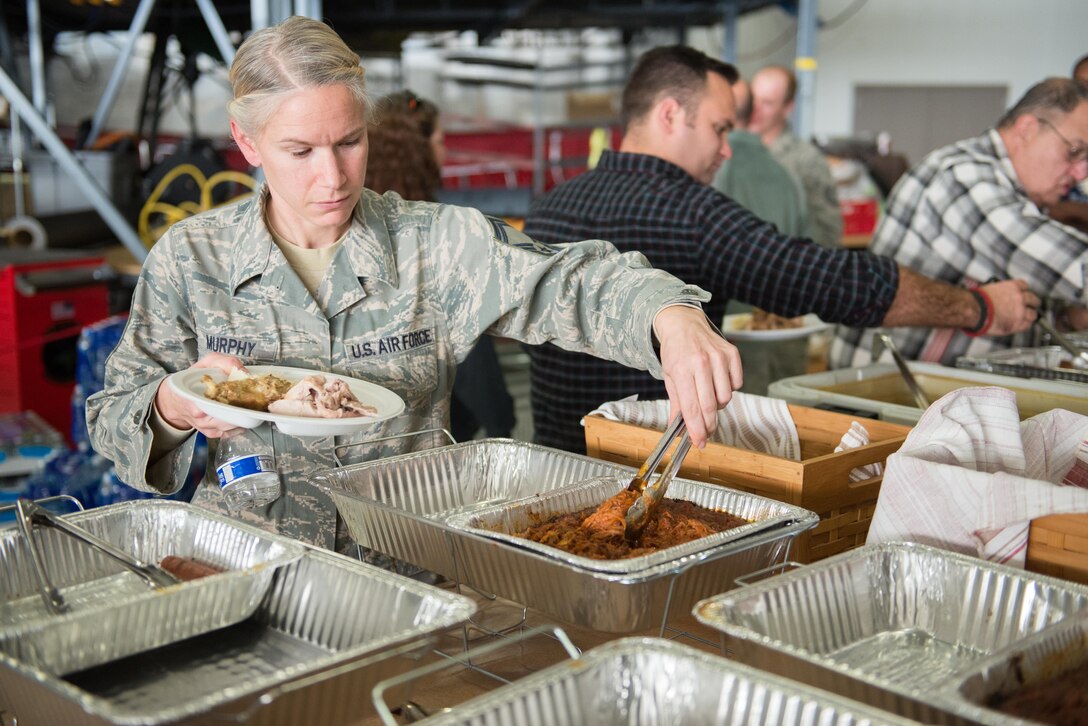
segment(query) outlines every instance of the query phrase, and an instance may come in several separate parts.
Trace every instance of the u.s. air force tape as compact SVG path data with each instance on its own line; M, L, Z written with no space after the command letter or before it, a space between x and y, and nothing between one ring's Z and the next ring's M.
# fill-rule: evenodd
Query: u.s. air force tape
M559 251L556 247L534 240L511 226L503 220L488 215L487 219L491 226L494 242L545 255L553 255Z

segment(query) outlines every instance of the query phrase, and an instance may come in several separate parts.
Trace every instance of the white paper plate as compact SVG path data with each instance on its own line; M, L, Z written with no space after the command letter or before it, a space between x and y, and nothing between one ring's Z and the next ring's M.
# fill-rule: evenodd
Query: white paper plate
M217 402L204 396L203 376L208 375L218 382L227 377L217 369L192 368L170 375L167 380L177 394L193 402L205 413L239 427L254 428L265 422L272 422L285 434L304 437L311 437L346 434L365 429L376 423L400 415L405 407L404 401L396 393L376 384L354 378L307 369L266 365L247 366L247 370L254 375L274 374L294 383L307 376L318 374L343 380L359 400L378 409L377 415L337 419L330 419L263 412Z
M721 330L727 339L735 341L777 341L788 340L805 337L811 334L830 328L831 324L823 322L816 314L808 314L803 317L803 323L801 327L769 330L756 330L738 329L748 324L752 313L740 313L724 316Z

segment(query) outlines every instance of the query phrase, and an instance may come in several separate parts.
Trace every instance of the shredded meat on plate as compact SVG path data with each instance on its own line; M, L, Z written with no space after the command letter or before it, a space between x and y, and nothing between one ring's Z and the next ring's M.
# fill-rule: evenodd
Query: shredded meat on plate
M270 404L268 408L271 413L326 418L345 418L377 415L376 407L361 403L342 379L315 375L304 378L287 391L281 399Z
M378 408L359 401L346 382L339 378L316 375L307 376L293 384L289 381L273 374L253 376L235 369L227 380L218 383L209 375L202 376L205 397L221 403L278 414L327 418L346 418L378 415Z

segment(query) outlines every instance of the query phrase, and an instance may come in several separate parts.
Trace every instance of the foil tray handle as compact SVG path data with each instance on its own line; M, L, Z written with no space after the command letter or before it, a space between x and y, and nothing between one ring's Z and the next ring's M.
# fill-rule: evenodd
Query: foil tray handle
M380 720L386 726L396 726L400 723L386 702L385 697L386 692L429 675L458 665L465 666L501 681L505 684L510 684L505 679L490 673L473 664L482 657L502 648L520 643L538 635L551 634L562 646L573 661L579 659L583 653L573 643L561 627L552 625L529 628L515 635L508 636L484 646L468 650L458 655L446 655L444 659L416 668L397 676L380 681L372 689L372 700ZM421 710L417 704L410 702L404 705L413 710Z
M43 556L33 537L31 508L38 506L23 498L19 498L15 504L16 518L17 523L28 550L38 584L40 594L48 611L56 615L60 615L69 611L70 607L58 590L52 583L45 569Z
M359 442L355 443L338 445L333 448L333 458L337 467L342 468L345 466L340 458L340 454L348 449L374 445L381 442L405 438L427 434L443 434L454 445L458 443L452 433L447 428L430 428L421 430L405 432Z
M740 587L746 587L750 586L756 582L777 575L805 567L805 564L791 560L788 560L757 569L746 574L734 578L734 583Z
M67 612L68 608L59 592L51 585L45 572L43 559L32 536L31 525L41 525L51 527L97 550L118 562L145 581L153 590L178 584L181 580L158 566L137 559L112 544L93 535L84 529L70 523L29 499L21 499L17 503L21 530L28 543L43 596L47 601L47 607L56 614ZM58 611L54 605L58 605L62 608Z

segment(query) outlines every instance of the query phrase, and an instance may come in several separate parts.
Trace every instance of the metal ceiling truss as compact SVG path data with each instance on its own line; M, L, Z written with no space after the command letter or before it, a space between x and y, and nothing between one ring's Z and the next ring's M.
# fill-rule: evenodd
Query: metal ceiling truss
M774 1L762 0L643 0L637 3L630 0L520 0L504 3L493 0L359 0L324 9L321 0L251 0L247 11L241 3L219 3L218 9L213 0L194 0L192 12L204 20L220 55L229 66L235 52L227 28L252 30L274 24L293 14L324 18L362 50L366 47L358 42L375 33L476 29L483 38L507 28L572 29L582 27L612 27L630 31L648 27L690 27L723 23L726 54L735 56L737 19L741 13L776 5L798 16L797 63L798 87L796 131L806 137L811 126L811 98L814 82L818 0ZM117 237L139 261L145 259L147 251L136 232L47 121L42 5L51 11L46 21L52 34L59 30L127 29L125 41L95 113L85 147L97 140L114 104L137 43L155 9L157 0L140 0L133 11L120 2L103 4L93 11L75 8L66 0L26 0L25 15L19 16L14 2L0 12L0 51L10 50L10 33L25 29L28 37L32 100L27 98L15 79L8 52L0 53L0 90L10 102L16 117L11 133L16 175L23 173L21 126L26 125L87 197ZM184 13L187 0L174 0L174 9ZM17 183L17 208L21 201L21 183Z

